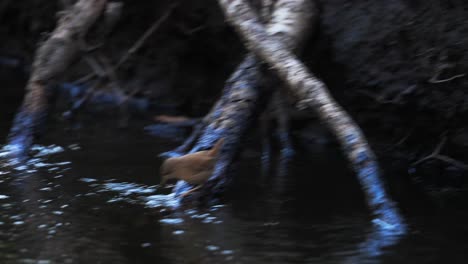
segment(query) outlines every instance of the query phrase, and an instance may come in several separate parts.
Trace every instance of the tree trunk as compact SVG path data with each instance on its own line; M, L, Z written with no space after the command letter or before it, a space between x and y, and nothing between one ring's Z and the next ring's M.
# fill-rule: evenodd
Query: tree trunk
M337 138L345 154L355 171L366 194L368 204L377 218L374 222L393 229L404 231L404 226L402 220L392 200L388 197L380 177L376 158L359 127L342 107L333 99L324 83L314 76L285 45L281 35L273 30L265 28L255 14L244 0L218 0L228 20L236 29L248 48L263 60L268 63L283 81L288 85L289 89L297 98L297 107L302 108L310 108L316 111L321 121L325 123ZM300 17L307 11L303 9L294 9L292 13L283 18ZM283 5L294 5L302 0L285 0Z
M9 135L7 148L10 152L10 156L14 158L24 158L32 145L33 141L44 121L47 109L47 97L46 93L47 89L68 67L76 57L80 49L79 43L82 43L84 36L97 19L101 14L106 4L106 0L79 0L72 8L64 12L58 23L56 29L52 32L50 36L38 49L33 63L31 75L26 86L26 93L21 107L15 118Z

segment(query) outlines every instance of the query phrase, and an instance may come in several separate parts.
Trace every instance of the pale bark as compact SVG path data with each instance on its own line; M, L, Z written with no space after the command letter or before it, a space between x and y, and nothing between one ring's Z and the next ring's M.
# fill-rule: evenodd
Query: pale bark
M26 93L21 107L15 118L8 140L8 147L11 152L12 157L20 157L27 153L33 142L33 138L37 134L46 114L47 102L46 90L68 67L76 57L79 51L84 36L97 19L101 14L106 4L106 0L79 0L70 10L63 12L55 30L51 33L49 38L45 42L41 44L36 53L32 68L32 71L26 87Z
M365 192L368 204L378 218L374 220L380 223L384 222L389 226L402 230L403 223L392 201L387 194L380 178L378 166L375 156L359 127L342 107L333 99L324 83L315 77L293 53L284 42L281 33L263 26L258 18L244 0L218 0L230 24L237 30L248 48L263 60L268 63L283 81L288 85L289 89L297 98L297 106L302 109L310 108L316 111L321 121L327 125L342 146L343 151L354 169ZM295 9L289 14L280 13L278 19L288 20L292 18L304 16L305 9ZM283 5L293 5L302 1L290 0L284 0ZM294 26L290 26L294 31Z
M261 75L259 60L250 52L226 83L222 96L204 120L202 125L203 129L198 128L196 132L201 134L190 137L188 142L178 149L184 151L194 140L194 136L198 137L197 142L189 152L191 153L210 148L221 137L225 138L223 149L215 168L213 175L203 189L206 195L221 192L229 179L227 171L239 149L242 137L258 113L258 108L262 105L261 100L267 100L274 90L262 91L258 88ZM285 45L291 49L300 46L313 24L312 17L316 12L315 6L308 0L297 1L292 4L285 0L269 1L275 2L269 17L270 21L267 25L268 30L280 36ZM176 188L176 193L183 193L187 188L186 184L179 183ZM290 15L297 13L296 10L303 10L300 16ZM169 152L166 156L178 155L182 153Z

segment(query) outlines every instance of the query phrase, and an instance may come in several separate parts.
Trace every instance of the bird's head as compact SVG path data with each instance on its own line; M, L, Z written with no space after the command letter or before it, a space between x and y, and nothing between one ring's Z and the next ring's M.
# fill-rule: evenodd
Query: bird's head
M160 175L161 179L160 184L161 187L164 187L167 182L168 181L172 179L176 179L176 177L174 171L176 167L177 159L178 158L167 158L163 163L160 169Z

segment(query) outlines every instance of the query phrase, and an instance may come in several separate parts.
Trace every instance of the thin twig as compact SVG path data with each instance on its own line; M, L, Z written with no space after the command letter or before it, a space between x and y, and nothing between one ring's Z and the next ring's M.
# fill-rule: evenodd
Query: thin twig
M414 130L414 127L410 129L403 138L398 141L395 145L396 146L398 146L404 143L412 134Z
M433 77L428 81L431 83L439 83L448 82L458 78L461 78L465 76L465 74L459 74L454 76L453 76L449 78L443 79L438 79L436 78L440 75L437 75Z
M445 162L453 165L459 168L464 170L468 170L468 165L462 162L445 155L436 155L434 158Z
M97 56L99 60L102 63L104 71L105 71L106 75L113 84L117 85L117 88L120 88L119 81L117 75L115 71L115 67L112 67L112 65L110 61L107 57L100 53L99 52Z
M111 81L113 82L114 86L114 91L122 95L119 104L120 107L124 104L128 103L129 99L131 98L141 90L141 86L134 87L131 92L125 95L124 89L122 87L118 79L117 75L115 71L115 67L111 67L110 60L101 54L100 57L104 64L109 75Z
M92 96L97 89L98 91L99 86L102 84L102 80L97 80L94 84L94 85L87 89L84 95L78 100L73 103L70 109L64 113L64 116L69 119L73 119L76 114L78 110L82 108Z
M106 76L106 72L97 60L97 59L92 56L88 54L87 53L84 57L85 62L89 65L92 70L93 70L94 74L100 78L104 78Z
M124 63L135 53L139 50L144 43L159 27L169 16L177 5L179 4L177 3L171 5L168 9L158 20L153 23L151 27L147 30L121 58L115 67L117 69Z
M427 155L427 156L420 159L412 164L414 166L419 164L427 160L432 159L436 156L439 155L440 151L445 144L446 140L446 136L443 136L441 140L431 154Z
M184 35L191 36L199 31L200 31L206 28L207 26L204 24L191 28L186 28L184 25L180 24L179 23L178 28Z
M402 100L402 96L410 94L418 87L415 85L410 85L402 91L397 94L390 99L386 98L386 96L384 93L376 94L363 90L357 90L357 92L373 99L377 102L383 104L403 104Z
M439 79L440 76L445 69L449 69L453 67L454 65L450 63L444 63L438 67L436 73L428 82L431 83L435 83L433 84L439 83L448 82L458 78L464 77L466 75L464 74L460 74L444 79Z
M169 8L158 20L154 22L150 28L146 30L144 34L136 41L120 59L118 63L113 67L113 70L116 71L135 53L139 50L144 43L159 27L169 16L178 4L179 3L173 3ZM81 84L86 82L96 77L96 73L91 73L79 79L74 82L74 84Z
M427 156L420 159L412 164L412 166L415 166L424 162L431 159L436 159L447 163L464 170L468 170L468 165L462 162L450 157L446 155L440 154L441 149L442 149L446 142L447 138L445 134L432 153Z
M89 81L95 77L96 75L95 73L92 73L88 74L82 77L81 78L74 81L73 84L77 85L85 83Z
M79 109L81 109L86 103L106 80L110 80L112 84L111 86L114 92L121 101L122 102L124 101L123 96L118 96L123 94L123 91L120 85L116 74L108 59L102 54L99 53L95 56L88 54L84 56L85 61L88 63L93 70L95 75L99 77L95 84L90 88L86 91L85 95L81 98L75 103L73 105L69 111L65 112L65 115L68 116L73 117Z
M425 55L429 53L431 53L435 51L435 48L430 48L417 54L414 55L417 57L419 57Z
M119 100L118 106L120 106L122 111L126 111L122 107L123 102L126 102L126 98L124 90L121 84L115 71L115 67L112 67L110 61L107 57L102 54L98 54L98 58L99 58L103 65L107 75L111 83L111 87L113 92L118 96Z

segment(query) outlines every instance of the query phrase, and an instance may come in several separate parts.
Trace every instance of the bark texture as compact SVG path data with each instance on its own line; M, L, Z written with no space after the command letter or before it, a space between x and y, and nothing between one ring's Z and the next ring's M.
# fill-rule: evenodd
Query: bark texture
M242 137L252 122L258 115L258 108L267 103L269 97L273 92L272 88L261 90L259 86L261 74L259 62L253 54L249 53L237 69L227 81L221 98L205 118L200 128L194 130L200 135L191 136L182 148L186 148L194 142L194 138L199 137L189 153L195 152L210 148L221 138L225 138L225 142L212 176L204 186L204 195L209 196L222 192L229 178L227 171L239 149ZM311 20L316 11L315 7L310 1L304 0L292 2L284 0L279 0L274 3L267 27L270 32L277 35L279 40L286 46L291 49L299 46L304 39L308 30L313 24ZM177 195L183 192L189 187L185 183L179 182L176 187ZM180 155L180 153L168 153L174 155ZM301 10L300 14L296 10Z
M32 68L31 74L26 86L26 93L21 107L15 118L9 135L7 148L11 153L11 157L20 158L25 156L33 143L33 139L37 134L45 118L47 105L47 89L68 67L76 57L78 53L85 34L101 14L106 4L106 0L80 0L69 10L62 12L61 17L56 28L45 42L41 44L36 53Z
M377 218L373 221L383 226L403 231L404 224L393 202L387 194L380 176L376 158L360 128L340 105L333 99L324 83L315 77L305 66L288 48L275 30L265 28L255 14L244 0L218 0L228 20L240 34L248 48L273 68L282 80L288 84L290 90L297 98L297 108L310 108L316 111L322 122L326 124L337 138L346 156L354 169L365 192L368 204ZM302 15L303 9L293 9L293 13L281 16L285 19ZM284 1L284 5L294 5L297 1Z

